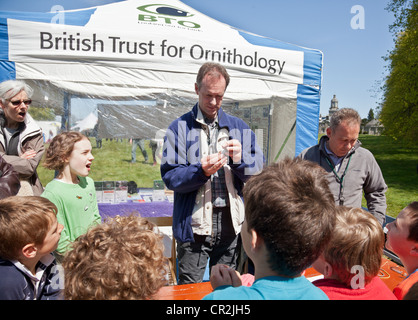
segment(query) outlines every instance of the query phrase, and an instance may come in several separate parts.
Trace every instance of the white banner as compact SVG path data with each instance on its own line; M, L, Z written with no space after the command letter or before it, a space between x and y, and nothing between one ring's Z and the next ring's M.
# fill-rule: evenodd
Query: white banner
M231 76L255 78L297 84L303 83L303 67L304 57L302 52L253 45L249 43L234 29L207 17L177 1L165 0L154 4L144 1L128 1L99 7L84 27L59 24L49 24L8 19L9 39L9 60L16 62L34 63L45 61L49 63L69 63L80 62L85 64L176 72L196 73L200 65L208 61L221 63L228 68ZM123 21L114 20L110 18L124 16ZM70 80L63 74L63 80ZM181 9L172 5L182 6Z

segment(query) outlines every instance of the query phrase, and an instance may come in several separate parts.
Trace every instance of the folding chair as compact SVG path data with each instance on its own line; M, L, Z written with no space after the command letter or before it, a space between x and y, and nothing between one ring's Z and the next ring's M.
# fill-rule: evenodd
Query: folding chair
M155 224L159 229L161 233L164 237L165 248L167 248L166 244L170 242L167 241L171 241L171 250L165 250L165 255L167 259L169 266L169 281L170 285L177 285L177 271L176 264L177 266L176 259L177 261L176 252L176 242L172 234L172 221L173 221L172 217L144 217L149 221Z

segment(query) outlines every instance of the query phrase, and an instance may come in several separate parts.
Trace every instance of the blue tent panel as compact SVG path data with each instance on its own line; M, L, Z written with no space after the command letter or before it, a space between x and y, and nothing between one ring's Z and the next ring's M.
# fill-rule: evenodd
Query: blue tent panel
M0 82L7 80L17 79L16 78L15 62L6 61L0 61Z
M307 86L299 85L297 92L297 112L296 135L295 156L296 156L307 147L317 144L319 121L318 123L319 116L320 94L317 88Z

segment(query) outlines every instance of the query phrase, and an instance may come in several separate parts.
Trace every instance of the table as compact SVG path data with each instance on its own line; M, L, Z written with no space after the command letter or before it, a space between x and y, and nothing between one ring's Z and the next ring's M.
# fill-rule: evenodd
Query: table
M157 294L156 297L157 300L201 300L205 296L211 292L212 292L212 287L210 282L201 282L203 283L186 284L182 285L168 286L162 287Z
M137 202L128 200L126 203L111 204L105 203L98 203L99 212L103 219L107 217L113 217L117 215L123 216L128 215L132 213L138 214L143 217L171 217L173 210L173 203L169 201L153 202Z
M172 217L173 207L173 203L169 201L153 202L140 202L129 200L127 202L115 204L103 203L98 203L99 212L103 221L107 218L112 218L118 215L121 216L127 216L131 214L136 214L144 218L157 217ZM171 258L173 253L172 249L174 244L173 239L172 226L157 226L163 237L164 251L164 257Z
M210 282L203 282L201 283L171 286L166 286L160 289L156 296L156 299L161 300L200 300L212 291L212 287ZM399 283L406 278L407 274L405 269L401 266L390 260L383 258L379 276L391 291ZM311 267L306 270L304 275L308 280L313 281L317 279L322 278L321 274Z

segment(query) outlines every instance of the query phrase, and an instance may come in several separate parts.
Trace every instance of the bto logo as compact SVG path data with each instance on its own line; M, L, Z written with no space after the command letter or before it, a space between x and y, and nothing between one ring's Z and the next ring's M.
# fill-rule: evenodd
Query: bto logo
M184 27L196 29L200 28L200 25L194 22L187 19L195 15L188 12L178 8L171 6L164 5L160 4L149 4L136 8L141 12L138 16L138 21L143 22L156 23L156 22L168 24L168 25L177 24Z

